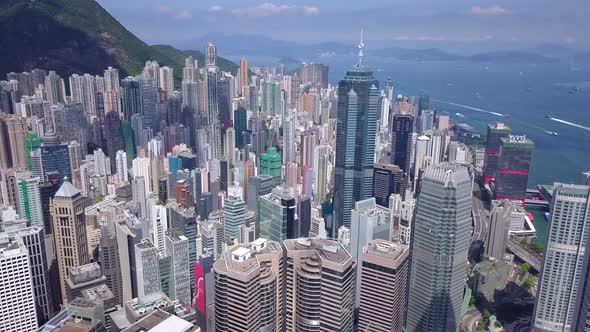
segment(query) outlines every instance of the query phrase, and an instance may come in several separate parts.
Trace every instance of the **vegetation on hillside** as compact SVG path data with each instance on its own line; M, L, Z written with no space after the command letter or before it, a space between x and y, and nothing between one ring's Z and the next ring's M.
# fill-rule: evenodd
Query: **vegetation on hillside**
M203 54L197 51L182 51L169 46L149 46L130 32L94 0L2 0L0 6L0 77L11 71L23 71L38 68L49 70L54 69L64 76L77 72L86 72L99 75L109 65L118 67L124 75L129 74L134 75L139 73L147 60L156 60L162 65L167 65L175 68L175 76L181 77L185 56L192 55L202 62ZM237 66L229 61L219 57L219 64L222 70L236 72Z

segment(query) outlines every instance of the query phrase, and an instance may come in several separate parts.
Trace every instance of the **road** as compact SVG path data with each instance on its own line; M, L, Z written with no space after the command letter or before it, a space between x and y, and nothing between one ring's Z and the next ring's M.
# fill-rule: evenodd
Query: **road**
M537 257L529 252L518 244L513 241L510 238L506 240L506 245L507 249L511 251L515 255L521 259L529 264L534 271L540 272L541 264L541 260Z
M472 200L472 205L473 227L472 242L479 241L485 241L487 235L488 229L488 221L489 219L487 210L485 208L483 201L475 195L473 195Z
M465 314L462 319L461 324L467 331L477 331L477 322L481 320L482 316L478 309L474 308L470 308Z

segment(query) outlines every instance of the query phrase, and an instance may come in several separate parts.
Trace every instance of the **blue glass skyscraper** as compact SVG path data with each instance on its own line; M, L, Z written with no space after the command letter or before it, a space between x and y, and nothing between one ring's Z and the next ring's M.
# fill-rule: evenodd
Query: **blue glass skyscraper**
M338 100L335 171L334 207L336 225L331 228L333 235L342 224L350 228L351 216L351 211L354 207L355 202L369 198L372 194L373 176L373 167L376 129L379 107L379 85L370 68L362 63L364 45L361 40L359 47L359 63L348 70L343 80L338 83Z
M67 176L67 177L71 179L71 171L68 144L61 144L57 135L53 131L49 131L43 139L43 143L40 148L41 154L41 160L43 172L43 177L47 179L47 174L53 172L58 172L61 179Z

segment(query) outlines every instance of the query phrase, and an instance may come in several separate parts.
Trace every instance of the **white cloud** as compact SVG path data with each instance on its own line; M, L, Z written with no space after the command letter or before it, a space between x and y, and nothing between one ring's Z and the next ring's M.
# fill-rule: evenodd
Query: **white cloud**
M193 18L192 13L187 10L182 10L176 14L174 18L178 20L189 20Z
M470 9L469 13L473 15L488 16L498 16L510 14L510 11L505 8L498 5L493 5L495 6L486 7L474 6Z
M208 10L210 12L218 12L223 11L223 7L219 5L215 5L211 6Z
M289 14L302 14L308 16L312 16L320 14L320 8L313 6L303 6L283 4L277 4L266 2L254 7L239 8L232 10L232 14L240 17L244 16L251 17L265 17L274 15Z

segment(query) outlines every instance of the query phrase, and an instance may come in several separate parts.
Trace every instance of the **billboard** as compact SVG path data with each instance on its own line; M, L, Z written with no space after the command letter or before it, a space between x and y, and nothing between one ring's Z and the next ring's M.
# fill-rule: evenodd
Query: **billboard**
M205 315L205 283L203 269L199 263L195 262L194 265L194 271L195 307L200 314L204 317Z

